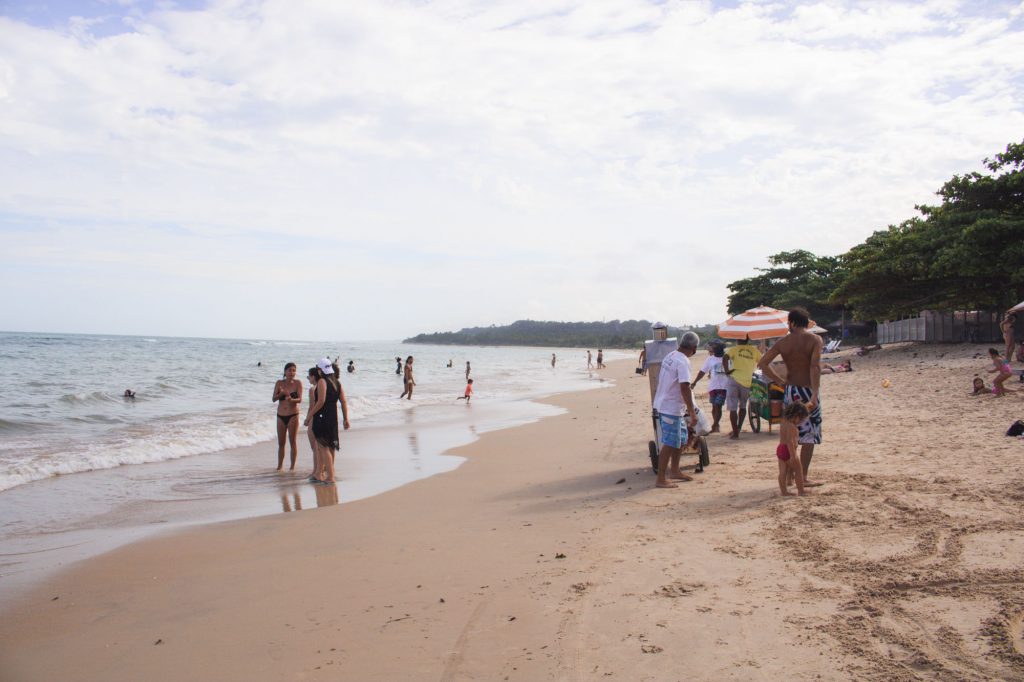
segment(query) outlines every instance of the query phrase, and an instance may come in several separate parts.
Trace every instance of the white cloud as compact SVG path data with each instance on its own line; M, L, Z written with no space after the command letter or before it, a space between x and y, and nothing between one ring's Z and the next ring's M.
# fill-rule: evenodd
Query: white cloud
M285 286L302 307L308 287L375 289L375 303L343 327L353 337L412 334L423 329L502 322L526 315L556 319L659 317L683 322L724 318L725 283L748 275L773 252L798 247L834 254L912 213L951 174L969 170L1020 136L1023 47L1020 5L988 6L981 13L970 3L747 2L725 9L709 3L596 0L589 2L332 3L215 1L199 12L135 7L120 17L126 33L92 32L99 22L69 18L61 31L0 18L0 217L34 226L17 234L21 260L74 290L74 278L116 261L128 276L153 278L166 307L178 306L173 292L206 282L205 321L216 320L228 292L247 285L256 298L281 288L263 275L281 261L302 271ZM245 323L254 335L273 333L271 320ZM188 333L236 335L227 328L188 329ZM15 256L0 256L0 282ZM403 309L403 315L376 319L381 309ZM176 333L174 329L98 330ZM125 224L141 237L123 239ZM57 240L76 248L54 250Z

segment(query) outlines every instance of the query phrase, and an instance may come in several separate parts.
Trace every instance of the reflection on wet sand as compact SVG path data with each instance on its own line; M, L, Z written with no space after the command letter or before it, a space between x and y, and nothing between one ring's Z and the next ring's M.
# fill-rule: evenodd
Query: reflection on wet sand
M334 506L339 504L339 497L336 485L314 485L313 489L315 493L316 505L318 507ZM302 500L300 491L294 491L293 493L281 493L281 503L283 512L301 511L303 508Z
M331 485L318 485L314 487L316 498L317 507L323 507L337 505L339 501L337 486L333 484Z
M292 495L292 500L290 503L287 492L281 494L282 511L285 512L298 511L302 510L301 498L298 492L294 492Z

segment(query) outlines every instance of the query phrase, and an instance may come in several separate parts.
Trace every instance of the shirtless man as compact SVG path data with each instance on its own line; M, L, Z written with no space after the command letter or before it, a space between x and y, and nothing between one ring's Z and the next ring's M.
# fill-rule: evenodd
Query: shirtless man
M767 350L758 363L758 367L768 378L785 387L784 405L799 401L805 403L809 412L808 419L799 425L800 457L806 486L821 485L806 480L815 445L821 443L821 428L820 385L822 340L808 330L809 314L804 308L795 308L789 312L788 323L790 333ZM771 366L772 360L780 354L786 367L787 381L779 376Z

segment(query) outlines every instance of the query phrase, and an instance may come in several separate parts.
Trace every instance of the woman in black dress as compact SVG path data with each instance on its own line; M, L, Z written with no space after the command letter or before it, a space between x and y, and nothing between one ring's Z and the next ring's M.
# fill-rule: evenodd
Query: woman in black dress
M317 467L313 473L314 483L327 484L335 484L334 462L335 454L339 446L337 404L341 404L344 430L350 429L346 399L338 377L338 368L327 358L323 358L317 365L316 403L310 411L312 416L306 419L306 425L312 429L317 449L318 458Z

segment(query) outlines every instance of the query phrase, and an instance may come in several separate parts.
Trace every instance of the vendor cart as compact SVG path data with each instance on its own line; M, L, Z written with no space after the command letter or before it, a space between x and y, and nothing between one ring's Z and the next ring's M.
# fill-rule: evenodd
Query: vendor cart
M782 422L783 388L760 375L754 374L752 378L748 409L748 419L751 430L755 433L760 433L762 421L767 422L770 432L773 425Z
M649 383L652 406L652 420L655 438L648 443L652 470L657 474L661 435L658 411L653 408L653 400L656 393L662 360L671 352L678 348L677 338L667 338L667 327L660 323L655 323L652 328L654 338L645 343L645 354ZM698 430L698 435L692 436L687 444L682 450L683 455L696 455L698 460L693 472L701 473L704 467L710 464L709 452L705 435ZM697 408L699 421L707 422L701 419L700 409Z

